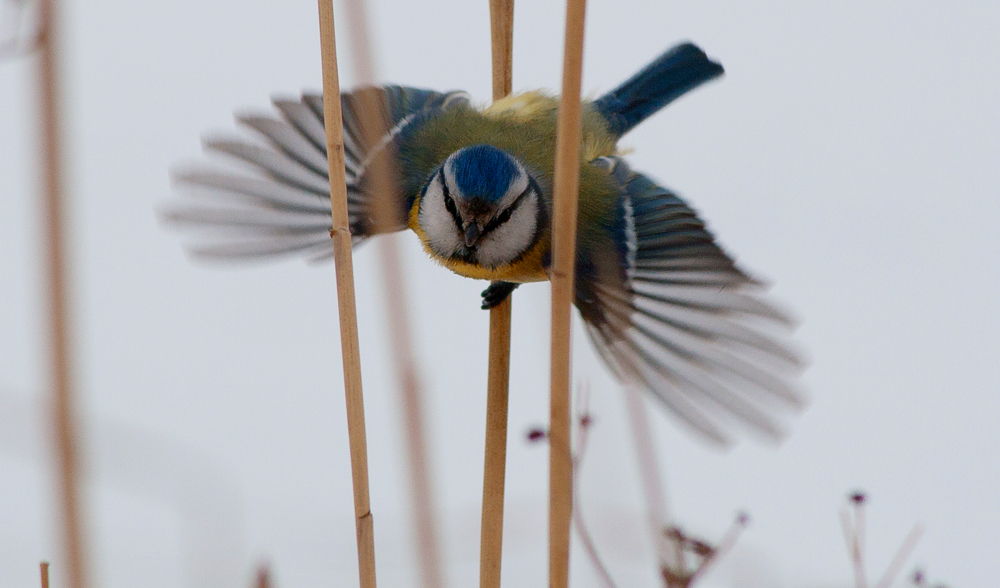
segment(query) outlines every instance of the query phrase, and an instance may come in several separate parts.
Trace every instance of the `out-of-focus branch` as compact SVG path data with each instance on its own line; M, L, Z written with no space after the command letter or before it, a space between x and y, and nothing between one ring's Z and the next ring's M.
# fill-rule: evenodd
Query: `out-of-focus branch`
M560 452L572 463L574 492L576 487L588 444L590 428L593 424L593 418L587 409L589 398L589 389L584 382L578 390L577 405L580 411L577 417L576 437L572 447L568 445L552 445L548 431L542 428L533 428L528 431L527 438L529 443L544 441L550 441L550 452ZM583 517L582 510L578 500L573 501L572 523L577 535L583 544L584 550L605 588L616 588L615 584L606 565L601 558Z
M583 460L586 454L590 429L593 424L593 418L589 412L589 387L588 383L582 383L579 388L577 405L580 411L577 420L577 433L572 456L573 466L574 495L579 496L577 489ZM616 588L616 585L598 551L584 519L579 499L573 500L573 524L578 536L583 544L586 553L602 582L605 588Z
M661 566L669 568L675 567L679 564L676 551L662 530L671 524L666 496L650 428L648 416L639 388L630 382L625 382L624 395L634 445L636 452L644 496L646 501L648 522Z
M867 499L863 492L855 491L850 496L851 509L843 508L840 513L842 527L854 574L856 588L867 588L868 584L864 563L864 550L863 546L865 526L864 505Z
M258 568L255 580L254 588L272 588L272 585L270 567L268 564L261 564Z
M904 563L908 559L924 531L923 525L916 524L904 540L893 559L890 563L882 577L874 588L889 588L901 570Z
M415 540L423 588L440 588L443 584L435 519L435 509L430 480L430 468L425 436L421 386L412 347L407 292L396 234L387 234L377 239L382 269L387 321L391 335L391 348L401 392L401 400L411 483L411 496L416 532ZM377 79L365 3L361 0L347 0L344 5L358 82L363 88L354 93L358 97L357 112L361 133L367 145L378 145L389 130L379 92L372 87ZM397 223L399 192L398 171L390 149L379 149L369 154L366 174L374 198L376 233Z
M865 524L864 507L867 501L867 497L864 492L854 491L848 498L852 508L843 508L840 512L841 522L848 551L850 555L854 571L856 588L867 588L868 583L864 565L864 536ZM898 575L904 564L911 554L922 535L924 530L922 525L917 524L906 537L875 588L888 588ZM919 580L923 580L923 575L919 571L914 574L914 582L919 586Z
M53 400L52 430L56 451L62 526L62 538L66 556L66 572L70 588L86 588L86 551L84 543L85 533L82 520L79 476L80 472L80 449L76 415L75 374L73 363L70 306L69 264L65 253L66 223L64 204L61 80L59 62L59 24L56 0L40 0L39 7L40 26L38 92L42 156L42 196L44 222L49 348L49 383Z

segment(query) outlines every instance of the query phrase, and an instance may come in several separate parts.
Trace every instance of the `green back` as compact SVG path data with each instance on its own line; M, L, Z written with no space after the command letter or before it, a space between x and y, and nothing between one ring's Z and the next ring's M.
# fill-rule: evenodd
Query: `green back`
M556 121L556 100L545 97L546 106L530 119L515 112L485 113L466 106L454 108L424 123L408 137L403 138L399 151L404 192L411 201L418 196L430 176L450 154L469 145L488 144L508 152L520 160L537 181L550 211L552 203L552 187L554 171ZM580 189L578 224L578 241L590 241L588 233L609 225L618 197L618 189L606 171L589 163L593 158L615 154L615 138L608 132L606 122L588 103L584 107L583 124L583 148L581 154Z

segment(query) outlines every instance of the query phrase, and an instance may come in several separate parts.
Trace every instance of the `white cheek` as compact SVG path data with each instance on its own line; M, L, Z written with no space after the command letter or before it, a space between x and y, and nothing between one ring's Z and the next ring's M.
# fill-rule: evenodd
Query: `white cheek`
M531 195L515 210L508 221L487 234L480 242L477 248L477 255L481 264L487 267L494 268L511 262L525 251L532 245L536 230L536 222L538 210L538 203L535 196Z
M499 203L499 208L502 210L513 204L516 199L528 188L529 184L528 176L522 169L520 174L516 177Z
M432 250L440 255L449 257L463 245L462 237L458 232L454 219L445 207L443 195L438 181L434 181L428 188L421 202L418 218L419 223L427 238L428 244Z

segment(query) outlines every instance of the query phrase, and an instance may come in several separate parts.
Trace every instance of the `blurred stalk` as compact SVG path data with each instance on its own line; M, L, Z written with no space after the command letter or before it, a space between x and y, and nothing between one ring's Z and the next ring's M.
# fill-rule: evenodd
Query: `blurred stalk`
M390 333L392 353L399 382L411 486L411 498L415 521L415 541L423 588L440 588L443 584L435 522L435 508L431 489L422 404L422 392L412 348L407 292L396 234L385 234L378 239L379 255L382 269L387 321ZM370 146L377 146L389 130L380 93L373 86L377 79L364 0L346 0L345 4L355 69L361 89L354 93L358 98L358 120L364 142ZM385 232L398 224L398 204L402 199L399 189L398 174L391 149L379 149L368 154L366 180L371 180L367 187L374 196L376 232Z
M47 301L48 307L50 376L53 393L53 419L55 443L57 454L63 540L67 565L67 575L70 588L83 588L87 587L85 562L84 533L80 510L79 473L79 454L71 344L72 337L69 312L68 264L65 253L65 221L63 181L61 99L61 84L58 57L58 14L56 0L39 0L39 110L41 127L44 227L46 246Z
M646 501L648 523L660 565L672 569L678 568L679 561L675 547L670 541L665 532L671 525L665 490L660 474L659 465L652 436L647 412L640 392L634 382L626 381L624 388L624 397L638 462L644 497Z

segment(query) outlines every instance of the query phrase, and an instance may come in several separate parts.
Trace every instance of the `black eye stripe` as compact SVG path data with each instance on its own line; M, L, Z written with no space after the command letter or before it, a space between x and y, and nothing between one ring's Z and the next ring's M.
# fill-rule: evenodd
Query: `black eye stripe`
M526 198L527 195L532 191L533 187L532 183L529 182L528 186L520 193L512 204L483 228L482 234L488 233L509 220L511 216Z
M456 204L450 194L444 172L443 167L440 172L441 183L443 192L443 196L446 209L451 215L456 225L460 232L464 231L462 220L457 210Z

